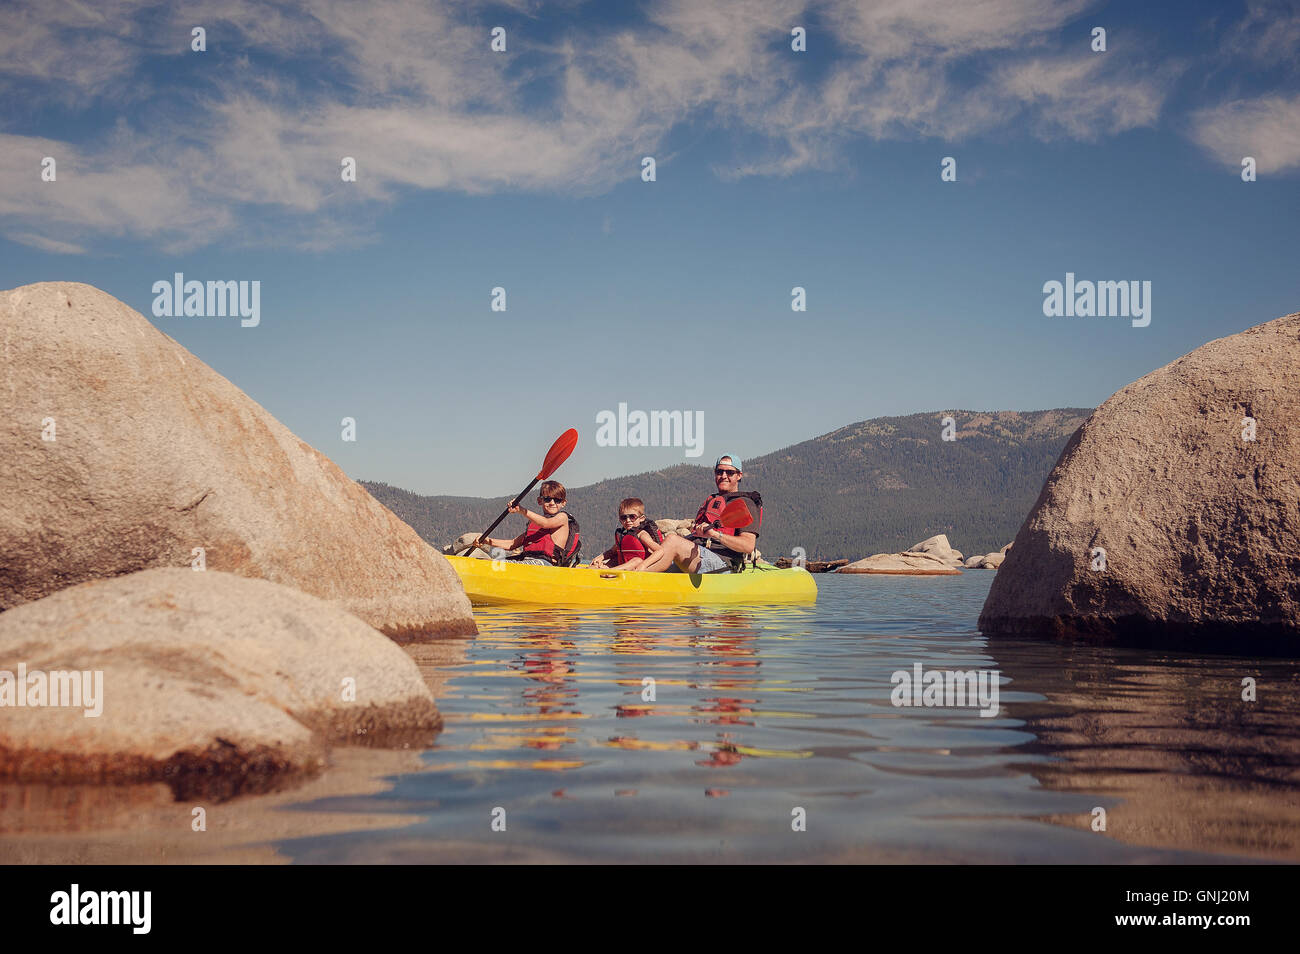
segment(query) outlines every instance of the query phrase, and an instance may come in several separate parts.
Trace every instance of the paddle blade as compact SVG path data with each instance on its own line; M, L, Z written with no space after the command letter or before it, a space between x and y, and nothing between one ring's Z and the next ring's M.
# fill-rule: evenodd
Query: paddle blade
M548 479L554 471L566 461L575 449L578 439L578 433L576 429L570 428L561 435L554 443L548 452L536 479L541 480Z
M721 527L735 529L750 525L754 520L744 499L735 499L728 504L714 521L715 525Z

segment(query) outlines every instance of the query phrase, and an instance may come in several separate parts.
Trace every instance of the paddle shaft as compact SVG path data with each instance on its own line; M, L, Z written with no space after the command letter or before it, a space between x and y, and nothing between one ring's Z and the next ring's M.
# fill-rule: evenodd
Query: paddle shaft
M491 525L480 535L480 539L487 538L496 527L509 515L510 507L518 506L520 501L534 488L541 479L540 475L534 478L514 499L507 509L501 513ZM471 544L463 555L469 555L480 545L476 542Z
M551 446L537 475L514 499L507 509L479 536L480 540L488 536L505 518L509 513L510 507L517 507L523 498L538 482L548 478L571 455L578 441L578 432L571 427L561 435ZM477 540L462 554L467 556L480 546Z

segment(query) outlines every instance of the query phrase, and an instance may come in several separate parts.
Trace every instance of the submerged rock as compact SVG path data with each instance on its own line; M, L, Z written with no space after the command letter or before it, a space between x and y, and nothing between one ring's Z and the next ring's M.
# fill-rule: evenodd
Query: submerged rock
M850 564L849 560L841 558L836 560L825 561L811 560L805 562L802 567L811 573L820 573L833 572L841 567ZM795 565L794 561L788 557L779 557L773 565L781 569L788 569Z
M333 604L280 585L214 571L153 569L113 579L82 584L0 614L0 777L23 780L98 781L167 781L180 792L217 789L225 794L270 787L280 778L319 770L331 743L428 746L441 722L434 700L415 663L395 643ZM39 682L47 684L39 699L33 695ZM92 676L70 680L55 673ZM24 669L28 686L15 683ZM21 707L14 694L25 691Z
M471 608L457 577L445 559L324 456L303 442L245 394L129 307L89 284L43 282L0 293L0 335L6 352L0 378L0 558L0 609L13 607L80 582L161 566L187 566L202 558L207 568L284 583L336 603L392 637L473 634ZM231 334L253 337L259 333L232 327Z
M1124 387L1097 409L1067 444L991 587L978 624L986 634L1019 634L1237 652L1300 653L1300 314L1293 314L1210 343Z

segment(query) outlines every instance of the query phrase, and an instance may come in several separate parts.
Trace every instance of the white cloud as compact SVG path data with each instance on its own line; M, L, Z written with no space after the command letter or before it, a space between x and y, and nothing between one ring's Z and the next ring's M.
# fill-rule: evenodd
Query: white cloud
M984 51L1024 49L1028 46L1040 46L1089 7L1098 5L1092 0L967 0L961 4L944 0L883 0L867 4L857 0L835 0L826 4L826 11L839 39L875 61L910 59L949 59ZM1087 42L1087 30L1080 30L1080 43Z
M1246 58L1256 65L1270 66L1280 64L1295 68L1300 47L1300 9L1294 0L1248 0L1246 15L1228 30L1222 49L1227 54Z
M1253 156L1259 173L1284 173L1300 169L1300 94L1295 93L1295 80L1300 71L1300 4L1292 0L1248 0L1245 15L1225 30L1215 62L1214 86L1224 101L1192 112L1187 121L1187 134L1217 162L1240 171L1242 158ZM1242 90L1240 76L1251 74L1266 91Z
M89 243L96 235L130 235L181 246L237 236L242 241L288 240L310 246L369 238L369 222L404 189L444 189L476 194L515 189L595 194L638 176L640 156L653 153L663 166L666 135L680 122L695 120L730 129L752 147L716 169L722 176L783 175L840 164L850 137L959 139L1023 121L1040 137L1090 140L1156 121L1169 85L1169 75L1134 76L1079 55L1051 58L1065 27L1092 5L1090 0L883 0L872 4L841 0L670 0L648 5L636 26L565 28L557 40L538 27L544 9L534 0L514 0L507 55L488 51L491 5L410 0L186 0L163 7L140 0L106 0L96 4L19 4L0 30L0 89L115 104L143 99L131 122L83 141L61 143L14 135L0 137L0 211L53 241ZM789 45L790 27L816 22L808 47L838 54L815 80ZM32 154L61 155L58 188L40 189ZM158 80L167 59L199 86L167 87ZM209 54L189 53L189 28L205 25ZM344 184L338 174L343 155L358 159L358 182Z
M203 194L186 174L162 162L134 159L120 142L87 153L70 144L41 138L0 134L0 216L39 229L49 240L70 244L83 235L144 237L187 247L203 240L203 230L210 227L217 235L233 226L235 219L230 209L205 202ZM48 155L56 160L56 180L42 181L42 159Z
M86 254L86 249L72 243L64 242L29 233L17 232L12 232L5 235L8 240L54 254Z
M69 2L62 3L8 2L0 13L0 93L20 82L41 82L45 96L57 102L75 102L84 92L97 90L131 75L148 46L131 25L131 17L143 7L140 3L105 0L101 3Z
M1300 169L1300 95L1289 96L1272 95L1253 99L1239 100L1193 113L1191 133L1193 139L1223 165L1239 168L1243 157L1251 156L1256 159L1258 173L1285 172Z
M1132 129L1154 124L1174 75L1181 69L1175 64L1169 64L1146 76L1108 75L1109 60L1103 55L1089 53L1067 58L1039 58L1006 66L996 73L996 84L1009 100L1032 112L1034 133L1045 139L1065 137L1083 141L1092 141Z

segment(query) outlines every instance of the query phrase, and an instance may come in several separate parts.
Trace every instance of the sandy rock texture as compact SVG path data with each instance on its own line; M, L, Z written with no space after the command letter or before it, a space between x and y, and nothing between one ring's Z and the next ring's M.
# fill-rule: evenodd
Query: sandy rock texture
M84 583L0 614L0 777L28 781L166 781L181 789L259 790L285 777L318 771L332 743L427 747L442 724L434 700L417 664L394 642L333 604L277 584L215 571L153 569L108 580ZM80 680L74 698L68 680L54 673L98 674ZM36 673L44 674L46 693L35 695ZM24 692L27 705L17 705L14 692ZM51 687L61 681L58 698Z
M908 552L897 554L876 554L840 567L834 572L849 574L929 575L960 575L961 571L938 557L930 554Z
M54 282L0 291L0 610L14 607L83 581L108 578L152 567L191 565L201 549L207 568L286 584L335 603L396 639L474 633L470 606L458 579L444 558L323 455L297 438L256 402L128 306L88 284ZM251 348L259 331L232 326L229 333L247 336Z
M1292 314L1203 346L1120 390L1096 410L1069 441L993 582L979 622L985 634L1017 634L1205 650L1296 655L1300 650L1300 314Z

